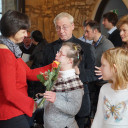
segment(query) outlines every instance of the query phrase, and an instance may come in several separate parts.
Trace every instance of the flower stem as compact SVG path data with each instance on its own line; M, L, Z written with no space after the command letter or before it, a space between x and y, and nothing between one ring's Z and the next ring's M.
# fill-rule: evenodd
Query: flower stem
M45 99L44 97L38 104L38 108L40 108L40 106L44 103Z

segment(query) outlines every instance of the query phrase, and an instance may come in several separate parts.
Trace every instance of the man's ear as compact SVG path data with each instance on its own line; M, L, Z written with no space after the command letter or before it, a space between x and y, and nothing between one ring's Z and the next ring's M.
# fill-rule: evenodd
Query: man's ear
M93 32L96 33L97 33L97 29L94 29Z
M73 22L71 25L72 25L72 30L74 30L75 26Z

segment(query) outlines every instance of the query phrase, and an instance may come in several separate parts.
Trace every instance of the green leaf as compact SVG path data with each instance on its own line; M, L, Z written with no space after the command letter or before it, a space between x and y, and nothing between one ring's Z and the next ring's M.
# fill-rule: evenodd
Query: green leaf
M41 82L42 82L45 87L46 85L46 90L50 91L54 83L57 79L60 68L60 64L58 67L59 68L55 68L51 70L53 71L48 70L48 71L44 73L47 77L47 79L46 81L43 75L44 74L41 74L37 75L37 77L40 81Z
M38 74L40 75L37 75L37 77L40 81L40 82L44 83L45 81L44 76L42 74Z

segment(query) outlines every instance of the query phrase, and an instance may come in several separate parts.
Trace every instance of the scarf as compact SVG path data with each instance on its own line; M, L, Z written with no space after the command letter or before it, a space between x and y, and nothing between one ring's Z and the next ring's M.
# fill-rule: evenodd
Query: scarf
M83 84L79 78L79 76L77 75L75 75L70 77L64 78L58 78L53 87L52 86L52 91L57 92L65 92L74 90L79 89L83 89Z
M9 49L10 50L11 50L16 57L16 58L20 58L22 53L22 52L17 44L14 43L9 39L3 36L0 36L0 44L2 44L6 45Z

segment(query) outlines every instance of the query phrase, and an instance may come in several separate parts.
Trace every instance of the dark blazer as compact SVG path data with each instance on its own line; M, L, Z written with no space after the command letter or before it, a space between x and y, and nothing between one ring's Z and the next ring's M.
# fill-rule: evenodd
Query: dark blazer
M44 39L43 38L42 42L39 42L33 51L30 57L30 60L33 61L31 68L32 69L36 68L41 67L42 57L43 59L43 54L39 54L42 53L45 48L46 45L48 44L46 40Z
M84 94L82 103L81 108L78 114L76 114L80 117L83 117L89 115L90 113L90 101L88 88L87 83L90 82L97 80L97 76L96 78L94 71L95 61L95 55L94 57L95 50L93 46L78 39L73 36L72 37L72 38L66 41L65 42L71 42L75 43L80 44L81 48L82 46L83 53L82 60L79 66L80 72L80 78L81 80L84 84ZM43 54L42 65L43 66L47 65L53 62L54 59L55 61L55 57L58 50L59 52L59 50L64 42L62 40L60 39L57 40L51 43L46 46L44 52L41 54Z
M115 47L119 47L122 46L123 43L121 39L119 30L117 29L114 31L110 34L109 33L108 39L112 42Z
M95 61L94 52L95 54L94 50L95 51L94 47L87 43L85 43L78 39L73 36L72 38L66 41L65 42L71 42L75 43L80 44L80 45L82 48L84 55L83 53L82 60L79 66L80 72L80 79L81 79L83 83L88 82L94 81L96 79L94 71ZM55 41L54 42L49 44L46 46L44 51L43 54L44 58L43 56L43 63L42 61L43 65L42 66L48 65L49 64L53 62L54 59L55 61L55 57L58 50L59 52L59 50L64 42L61 40L62 39L59 39Z
M22 52L22 55L24 53L28 54L32 54L33 51L36 46L35 46L33 43L29 49L27 49L25 48L23 43L21 43L20 46L19 46Z

